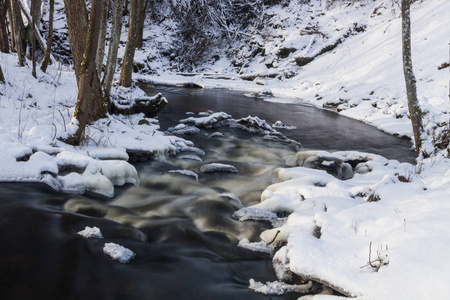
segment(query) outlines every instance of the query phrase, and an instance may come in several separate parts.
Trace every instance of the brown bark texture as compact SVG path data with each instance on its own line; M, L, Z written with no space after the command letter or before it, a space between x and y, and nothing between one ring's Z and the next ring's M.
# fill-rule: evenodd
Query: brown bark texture
M7 27L7 21L6 23L7 17L7 13L9 6L9 1L7 0L0 0L0 51L6 53L10 52L9 51L9 45Z
M97 50L101 24L101 16L103 8L103 0L92 0L91 9L87 37L85 41L86 43L80 70L79 84L77 102L75 109L74 117L79 121L79 127L77 132L69 141L73 144L78 144L85 138L84 135L86 125L102 117L104 117L107 111L107 107L105 104L96 67L96 61L95 61Z
M142 0L130 0L129 8L130 12L129 17L129 24L127 40L122 66L119 84L123 86L127 87L131 86L132 82L132 70L136 45L138 31L139 19L139 14L142 2Z
M136 48L142 48L143 44L143 32L147 8L148 6L149 0L145 0L145 3L142 8L140 12L139 23L137 40L136 44Z
M420 155L422 148L422 136L423 132L422 117L422 113L417 96L416 83L416 79L413 70L411 48L411 31L410 8L410 0L402 0L401 15L402 13L402 46L403 68L406 86L408 108L413 130L414 140L416 152Z
M86 44L86 34L88 31L88 15L86 7L84 0L64 0L68 29L70 45L78 86L79 84L79 78L81 71L81 64L83 60L83 56Z
M14 31L15 43L15 49L17 53L20 66L24 66L25 62L25 54L23 42L25 41L25 33L24 26L20 11L20 5L17 0L10 0L10 6L12 18L12 30Z

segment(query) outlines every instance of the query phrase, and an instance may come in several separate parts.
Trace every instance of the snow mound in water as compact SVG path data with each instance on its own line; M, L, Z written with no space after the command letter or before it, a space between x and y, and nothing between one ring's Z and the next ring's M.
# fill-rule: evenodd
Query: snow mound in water
M282 295L289 292L306 292L312 287L312 283L310 280L307 284L301 285L290 285L283 282L276 281L274 282L266 282L266 284L253 280L255 279L250 279L250 283L249 288L259 293L270 295Z
M237 168L231 165L224 164L218 163L212 163L210 164L206 164L202 166L201 165L200 171L203 173L224 172L238 173L236 172L238 172Z
M272 245L268 245L267 243L263 241L259 242L255 242L251 243L247 238L242 238L238 244L238 246L244 248L254 251L258 252L262 252L270 254L272 254L274 250L274 248Z
M120 245L113 243L106 243L103 249L103 252L108 255L114 260L117 260L122 263L128 263L135 255L135 253L128 249Z
M175 173L187 176L194 177L197 183L198 181L198 174L192 171L188 170L171 170L167 172L171 173Z
M234 218L240 220L238 221L255 220L266 220L271 221L278 218L276 214L268 210L258 208L254 207L244 207L235 212L232 216Z
M90 227L86 226L84 230L78 232L78 235L80 235L86 238L94 238L103 239L103 236L99 228L94 226L95 227Z
M180 122L185 123L193 123L197 126L209 128L217 127L222 126L228 124L228 120L231 119L232 116L223 112L217 112L205 117L198 117L200 118L191 117L186 119L180 120Z

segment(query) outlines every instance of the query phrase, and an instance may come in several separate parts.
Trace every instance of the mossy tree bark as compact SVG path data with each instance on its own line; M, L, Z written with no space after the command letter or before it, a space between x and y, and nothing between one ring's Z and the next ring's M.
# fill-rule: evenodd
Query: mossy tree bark
M54 0L50 0L49 3L49 11L48 32L46 50L43 62L41 66L41 71L46 72L48 65L50 61L51 46L53 37L53 28L54 8Z
M129 8L130 12L129 17L129 24L127 42L125 50L120 78L120 85L127 87L131 86L132 82L132 70L137 39L138 32L140 11L142 8L143 0L130 0Z
M422 121L422 113L417 96L416 83L416 79L413 70L411 48L411 31L410 8L410 0L402 0L401 12L402 16L402 45L403 67L404 75L406 86L407 97L409 113L413 129L414 140L416 152L420 155L422 148L423 135L424 133Z
M110 96L111 87L113 78L115 71L117 59L118 50L122 26L122 15L124 6L123 5L123 0L113 0L114 5L112 25L111 33L111 37L109 45L107 62L106 67L105 74L103 80L103 89L106 97Z

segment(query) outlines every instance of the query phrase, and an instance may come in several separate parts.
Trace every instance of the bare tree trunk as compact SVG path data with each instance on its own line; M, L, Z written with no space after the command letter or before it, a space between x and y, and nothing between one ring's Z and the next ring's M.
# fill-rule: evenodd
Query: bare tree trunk
M46 50L43 62L41 66L41 71L46 72L50 59L51 47L53 35L53 28L54 8L54 0L50 0L49 17L48 32Z
M131 86L132 82L132 70L136 45L138 31L139 19L139 13L141 6L142 0L130 0L130 5L129 24L127 42L124 55L120 79L120 85L127 87Z
M15 42L15 46L19 61L19 66L24 66L25 62L25 53L23 47L24 33L23 22L21 16L19 4L16 2L19 0L10 0L10 6L12 17L13 22L12 26L12 30L14 31Z
M29 8L29 16L27 16L29 23L26 29L27 42L30 46L29 51L31 51L30 56L33 57L33 39L37 40L37 31L39 30L40 26L41 12L40 8L43 0L31 0L31 4ZM28 7L24 5L24 2L22 2L21 6L22 12L23 10L25 15ZM41 47L43 51L45 51L44 46L42 43Z
M74 116L79 122L79 127L75 135L67 141L75 145L80 143L84 138L84 134L86 125L104 116L107 111L107 107L102 96L101 88L96 67L96 57L101 24L101 18L103 7L103 0L92 0L90 17L85 49L81 65L80 72L78 95Z
M1 68L1 65L0 67L0 82L1 84L5 84L5 78L3 72Z
M11 1L9 0L5 0L8 4L7 15L9 23L9 30L11 38L11 51L15 53L16 51L16 47L15 43L16 39L13 25L14 21L11 6Z
M139 23L137 40L136 44L136 48L142 48L143 44L143 32L146 14L147 9L149 1L150 0L146 0L144 5L140 12Z
M30 42L31 40L32 56L32 74L35 78L37 77L36 70L36 36L35 32L36 26L36 17L37 17L35 12L36 8L37 0L31 0L31 14L32 18L31 31L31 37Z
M100 37L98 41L98 45L96 59L97 70L98 72L99 78L101 78L101 76L105 51L106 34L107 28L108 15L109 15L110 0L104 0L104 4L102 14L102 20L100 32Z
M103 89L106 97L110 96L111 85L115 71L116 64L119 44L120 40L122 25L123 0L114 0L114 7L112 24L111 35L109 46L107 62L106 66L105 75L103 81Z
M86 7L84 0L64 0L68 29L70 45L73 59L76 76L77 83L79 87L79 79L81 71L81 64L83 60L83 56L86 44L86 34L88 31L88 15Z
M9 6L9 1L7 0L0 0L0 51L5 53L9 53L9 45L7 27L7 21L6 23L7 17L7 13Z
M424 132L422 122L422 111L419 104L417 96L415 76L413 70L411 50L411 32L410 9L410 0L402 0L401 15L402 13L402 46L403 64L403 68L406 86L408 106L410 118L412 123L416 153L420 154L422 149L422 135Z
M123 16L127 16L125 15L128 14L128 8L129 0L125 0L124 3Z

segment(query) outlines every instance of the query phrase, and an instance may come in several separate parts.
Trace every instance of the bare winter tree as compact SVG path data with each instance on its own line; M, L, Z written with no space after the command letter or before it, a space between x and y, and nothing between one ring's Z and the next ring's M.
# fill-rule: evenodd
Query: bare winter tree
M37 77L36 70L36 22L37 14L34 12L40 8L37 6L38 2L37 0L31 0L31 12L32 16L31 33L31 38L30 38L32 54L32 74L35 78Z
M122 24L123 0L113 0L114 2L113 18L112 23L111 36L109 45L107 62L106 67L105 73L103 81L103 89L106 97L109 97L113 78L115 72L118 50L120 39Z
M102 19L100 33L100 37L98 41L98 45L96 59L96 63L99 77L101 78L102 69L105 50L106 35L107 27L108 16L109 14L110 0L104 0L103 7L102 15Z
M0 82L1 84L5 84L5 78L3 72L1 68L1 65L0 67Z
M53 26L54 6L54 0L50 0L49 3L49 15L48 28L48 32L46 50L43 62L41 66L41 71L46 72L49 62L50 62L51 46L52 41L53 37Z
M18 0L10 0L10 5L12 24L11 24L14 40L15 49L17 53L19 61L19 65L24 67L25 61L25 53L23 45L23 42L25 39L24 27L19 5Z
M84 133L86 125L104 116L107 112L108 108L104 100L96 66L96 58L102 18L103 4L103 0L93 0L91 6L90 17L88 26L87 37L82 41L85 41L85 45L80 66L79 67L78 92L77 103L75 109L74 116L78 121L78 128L77 132L65 141L76 146L84 139ZM66 13L68 16L71 12L78 11L82 11L72 6L77 4L75 0L66 0ZM69 25L69 37L71 29ZM78 52L77 57L80 57ZM84 4L84 0L81 0Z
M143 45L143 38L144 26L147 8L149 3L149 0L145 0L145 3L143 7L140 12L137 40L136 44L136 48L141 48Z
M139 13L142 8L143 0L130 0L129 9L129 24L127 42L125 50L120 78L120 85L127 87L131 86L132 82L132 70L137 39L139 23Z
M411 31L410 8L410 0L402 0L401 12L402 16L402 46L403 68L406 86L407 97L409 113L412 124L414 137L415 147L417 153L420 154L422 149L422 136L424 133L422 121L422 111L419 104L417 96L415 76L413 70L411 50Z
M10 52L9 51L9 45L7 27L7 21L6 23L7 17L7 13L9 6L10 1L6 0L0 0L0 51L6 53Z

